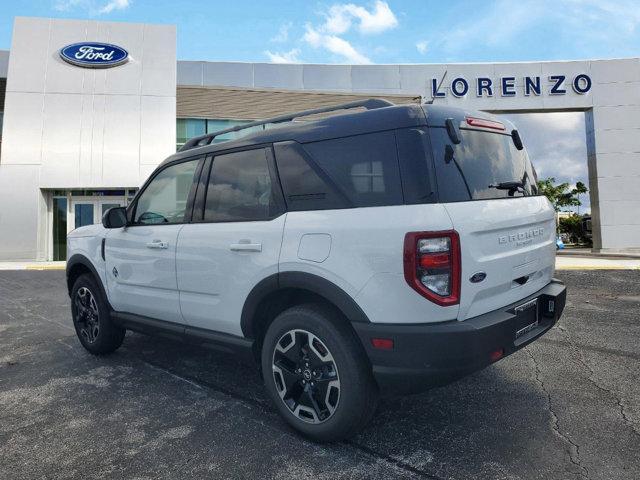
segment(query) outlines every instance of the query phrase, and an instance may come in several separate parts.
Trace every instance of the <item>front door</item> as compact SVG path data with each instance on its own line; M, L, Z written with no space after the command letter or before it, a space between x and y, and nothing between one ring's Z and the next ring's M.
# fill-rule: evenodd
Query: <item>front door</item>
M178 234L190 217L189 200L200 161L196 159L169 165L154 175L132 205L132 225L108 231L105 246L105 258L107 285L112 306L117 311L135 314L176 323L183 323L179 307L176 277L175 256Z
M286 215L282 213L282 201L277 192L271 149L260 148L251 150L218 155L213 158L203 210L194 211L192 223L184 226L179 235L176 261L181 310L186 322L192 326L241 336L240 317L244 302L252 288L261 280L278 272L278 263Z

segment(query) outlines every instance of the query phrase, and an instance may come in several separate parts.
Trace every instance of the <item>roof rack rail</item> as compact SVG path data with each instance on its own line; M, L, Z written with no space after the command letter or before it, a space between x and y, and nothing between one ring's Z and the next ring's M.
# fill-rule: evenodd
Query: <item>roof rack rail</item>
M394 104L384 99L372 98L364 100L360 100L332 106L307 110L256 121L222 130L191 138L178 151L183 151L202 146L209 145L215 137L224 134L273 123L281 123L291 121L297 118L318 114L347 109L362 108L369 110L386 107L394 106Z

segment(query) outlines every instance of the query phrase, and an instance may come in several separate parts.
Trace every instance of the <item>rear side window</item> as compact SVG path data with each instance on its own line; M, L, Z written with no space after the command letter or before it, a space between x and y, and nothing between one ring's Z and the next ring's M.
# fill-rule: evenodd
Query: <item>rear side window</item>
M273 191L266 150L263 148L219 155L213 158L205 202L204 220L213 222L226 221L243 221L266 220L271 218L279 211Z
M430 134L437 180L439 201L444 203L449 202L516 197L526 195L537 195L537 189L535 175L526 150L517 150L510 135L495 133L479 130L461 129L461 141L458 145L452 143L445 128L434 127L429 129ZM504 185L510 182L522 183L522 189L497 188L500 184Z
M350 202L352 206L359 207L394 205L403 204L403 198L394 131L380 132L304 144L304 148L310 155L313 160L326 174L341 192Z
M309 157L301 145L296 142L290 141L274 144L277 166L288 209L292 211L300 211L347 208L350 202L332 185L330 180Z

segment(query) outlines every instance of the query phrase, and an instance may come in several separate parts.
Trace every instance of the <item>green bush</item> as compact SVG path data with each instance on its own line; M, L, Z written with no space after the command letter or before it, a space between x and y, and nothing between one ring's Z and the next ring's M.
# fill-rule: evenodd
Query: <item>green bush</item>
M558 232L568 234L572 243L589 243L589 239L585 237L582 227L582 216L575 214L568 217L560 218L558 226Z

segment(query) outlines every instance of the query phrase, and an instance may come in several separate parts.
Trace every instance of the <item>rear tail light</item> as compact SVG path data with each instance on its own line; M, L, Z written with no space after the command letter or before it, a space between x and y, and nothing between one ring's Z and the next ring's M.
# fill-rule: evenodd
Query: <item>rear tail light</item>
M460 295L460 247L458 234L454 231L443 231L439 232L413 232L405 234L404 251L404 273L407 283L420 294L436 304L445 306L458 304Z

